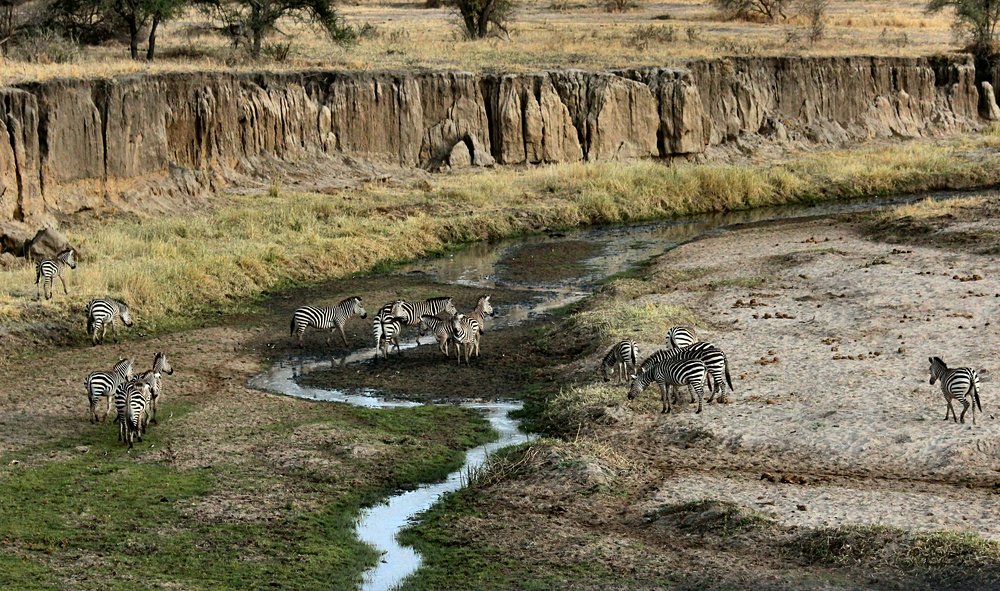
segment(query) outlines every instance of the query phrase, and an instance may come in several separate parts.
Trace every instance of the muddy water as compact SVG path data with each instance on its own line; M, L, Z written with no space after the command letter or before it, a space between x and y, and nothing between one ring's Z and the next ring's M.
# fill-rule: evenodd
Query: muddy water
M794 206L690 217L671 221L584 229L561 234L537 236L501 242L476 244L448 256L418 261L399 269L396 273L426 277L429 283L462 285L485 289L512 288L526 293L521 303L497 308L489 330L514 327L590 295L601 280L664 253L682 243L731 228L738 225L864 211L929 197L921 195L810 206ZM442 482L427 485L391 497L386 502L363 511L357 526L357 536L384 553L379 564L365 573L362 590L371 591L392 589L420 566L420 556L411 548L400 546L395 537L418 514L430 508L444 493L459 489L467 471L482 465L487 455L496 449L529 439L509 413L521 407L519 403L506 401L459 403L483 412L499 435L498 441L468 451L464 466ZM417 406L419 402L381 396L375 383L371 390L345 392L334 388L302 386L296 378L314 370L371 362L375 349L366 347L335 360L295 357L280 362L250 382L250 387L300 398L345 403L371 408ZM430 337L401 343L403 349L434 343ZM537 269L511 268L505 262L513 260ZM952 194L937 194L930 197L947 198ZM477 398L473 392L465 393L467 399Z

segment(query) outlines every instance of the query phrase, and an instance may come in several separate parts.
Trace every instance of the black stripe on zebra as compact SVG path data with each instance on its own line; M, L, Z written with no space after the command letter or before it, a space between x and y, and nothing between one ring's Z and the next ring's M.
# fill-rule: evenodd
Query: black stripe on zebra
M410 326L417 325L420 321L421 316L427 315L432 316L437 316L444 312L450 316L454 316L458 313L451 297L440 297L430 298L423 301L419 301L411 302L404 299L395 300L391 312L392 315L401 319L406 326Z
M629 401L633 399L643 392L648 385L655 381L659 384L661 390L662 404L662 413L670 412L672 408L668 392L669 386L676 386L687 385L693 397L697 393L698 405L697 413L702 412L702 402L705 384L707 380L707 369L705 364L696 358L686 360L668 360L656 364L643 374L636 376L631 385L628 396Z
M941 381L942 392L947 404L945 419L946 421L950 412L954 421L964 423L964 417L971 404L973 425L975 425L975 411L977 407L982 411L979 393L979 375L974 369L963 367L950 369L940 357L930 357L930 382L932 386L937 380ZM963 413L957 418L952 403L952 399L957 400L963 404ZM966 398L971 394L971 402Z
M105 420L110 412L115 392L119 386L128 381L132 374L134 362L130 359L120 359L113 367L111 371L96 371L89 374L85 379L85 385L87 389L90 412L90 422L94 423ZM107 405L103 417L98 418L97 405L102 397L106 399Z
M119 318L125 326L132 327L132 321L129 308L123 301L114 299L104 298L91 300L87 305L85 311L87 318L87 332L96 346L98 332L101 332L101 342L105 339L108 325L112 326L112 331L117 340L117 331L116 322Z
M375 359L378 359L378 355L382 344L382 338L383 322L392 316L392 309L395 303L388 303L383 305L375 315L372 324L372 334L375 345Z
M698 359L704 362L707 366L712 383L708 401L711 402L715 396L723 391L723 382L729 386L730 391L734 391L729 370L728 360L724 352L712 343L702 342L697 342L680 349L662 349L655 352L642 362L636 374L646 371L655 364L668 360Z
M382 350L384 358L388 359L388 355L393 345L397 352L401 352L399 340L403 325L403 319L392 316L386 316L379 321L380 325L380 335L376 353L376 360L378 357L378 351Z
M347 320L356 315L363 319L367 319L367 314L362 304L362 298L358 296L352 296L341 301L333 307L326 308L309 306L302 306L293 313L290 324L291 336L297 336L299 348L303 346L303 336L307 327L313 327L321 330L332 329L338 330L346 348L348 344L344 330L344 326ZM327 338L327 343L331 340Z
M616 383L621 383L628 376L635 372L637 368L637 358L639 353L637 343L630 339L621 341L613 346L609 350L602 360L600 367L600 371L603 379L606 382L610 381L609 372L616 376Z
M72 269L76 269L75 250L71 248L61 251L54 259L43 259L36 264L36 299L39 299L39 283L41 282L41 287L45 294L45 299L51 299L52 295L51 289L54 278L58 277L64 289L64 293L68 295L67 287L64 279L62 275L63 270L67 266Z
M468 315L460 314L453 318L453 329L456 333L461 332L463 338L455 342L460 343L460 349L465 348L467 365L471 354L474 350L476 357L479 357L480 336L484 334L485 317L493 314L494 310L490 301L490 295L482 295L478 299L476 308ZM461 326L461 331L454 329L457 325Z
M666 338L666 344L667 348L679 349L690 345L696 342L694 331L692 328L684 326L675 326L668 330Z

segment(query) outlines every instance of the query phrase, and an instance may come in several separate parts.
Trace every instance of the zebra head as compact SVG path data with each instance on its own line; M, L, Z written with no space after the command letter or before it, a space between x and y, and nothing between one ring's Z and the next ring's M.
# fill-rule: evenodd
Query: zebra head
M490 302L490 295L485 295L480 297L477 303L477 309L481 309L481 310L484 315L492 315L494 310Z
M174 371L165 354L161 352L157 352L154 357L154 361L153 368L156 373L172 375Z
M133 324L129 308L127 304L122 301L118 301L119 309L121 318L125 326L131 327Z
M367 313L362 304L362 300L361 296L354 296L352 299L353 303L353 307L352 312L360 316L360 318L365 319L367 318Z
M133 360L128 358L120 358L120 360L113 366L112 373L126 380L132 376L133 370Z
M444 307L444 311L451 316L457 316L458 312L453 302L452 298L448 298Z
M423 315L420 317L419 328L419 332L420 336L424 336L432 330L430 326L430 319L435 317L428 315Z
M930 379L929 384L932 385L943 376L945 371L947 370L947 366L940 357L929 357L930 367Z
M390 312L390 315L396 317L407 317L408 314L405 308L406 303L406 299L397 299L392 305Z
M605 359L602 359L599 370L604 382L610 381L608 374L609 367Z
M58 259L63 261L66 264L72 269L76 269L75 249L69 248L63 251L57 255Z
M642 391L645 389L636 375L631 375L631 383L628 395L628 400L632 400L642 393Z

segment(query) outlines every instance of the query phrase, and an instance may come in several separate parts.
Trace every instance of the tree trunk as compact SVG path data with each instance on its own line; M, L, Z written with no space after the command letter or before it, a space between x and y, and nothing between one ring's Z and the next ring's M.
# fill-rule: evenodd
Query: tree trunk
M256 60L260 57L262 44L263 31L258 28L253 28L253 34L251 54L252 58Z
M130 42L129 40L130 53L132 60L138 60L138 45L139 29L137 21L134 15L126 18L129 30Z
M159 21L159 16L154 16L152 20L151 26L148 39L148 43L146 56L147 60L152 61L154 60L155 54L156 34Z

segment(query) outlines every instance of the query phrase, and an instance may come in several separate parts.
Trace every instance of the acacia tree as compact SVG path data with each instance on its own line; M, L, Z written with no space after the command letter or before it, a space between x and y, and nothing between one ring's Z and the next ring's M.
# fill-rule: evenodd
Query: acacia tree
M780 15L782 19L786 18L785 10L790 0L712 0L716 7L729 18L735 18L751 20L763 19L774 22Z
M138 59L138 47L140 35L144 27L149 26L146 59L154 60L155 54L156 33L160 23L177 15L186 4L186 0L112 0L110 6L112 10L127 28L128 32L130 53L132 59Z
M465 32L470 38L477 39L485 38L492 33L498 31L508 35L507 24L516 7L515 0L453 0L453 4L462 20Z
M356 34L352 27L343 23L334 6L334 0L200 0L201 7L224 24L222 31L237 43L244 38L248 40L250 55L255 59L260 57L263 39L275 31L278 20L285 17L296 18L318 24L334 42L345 43L355 40Z
M931 14L952 6L955 10L955 28L964 32L970 37L972 51L978 55L985 56L990 56L996 48L997 32L997 27L1000 22L1000 0L930 0L925 9Z

